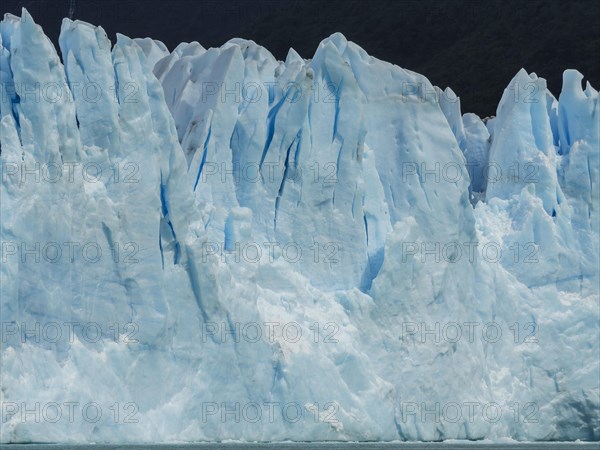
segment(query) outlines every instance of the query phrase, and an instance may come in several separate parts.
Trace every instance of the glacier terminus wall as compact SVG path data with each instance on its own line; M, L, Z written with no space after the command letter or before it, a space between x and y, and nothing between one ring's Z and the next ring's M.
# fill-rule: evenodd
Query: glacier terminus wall
M438 89L424 76L376 59L338 33L322 41L309 60L290 50L284 63L253 41L234 39L217 48L204 49L198 42L182 43L171 52L161 42L118 35L113 45L102 28L64 18L57 50L25 9L20 18L7 14L0 24L1 318L1 443L57 442L84 443L322 440L348 441L537 440L600 440L600 373L599 202L600 132L598 92L575 70L565 70L561 95L554 97L542 77L521 69L508 84L493 119L462 113L459 98L450 88Z

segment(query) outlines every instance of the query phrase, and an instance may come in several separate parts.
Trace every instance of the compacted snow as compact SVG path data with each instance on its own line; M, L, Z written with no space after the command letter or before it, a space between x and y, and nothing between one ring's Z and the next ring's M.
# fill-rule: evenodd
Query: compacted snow
M204 49L198 42L182 43L171 54L161 42L119 36L113 46L100 26L64 19L58 52L24 9L21 19L7 14L0 25L2 217L1 313L2 331L2 442L174 442L208 440L442 440L447 439L600 440L599 300L599 95L576 70L567 70L558 100L547 90L545 80L522 69L508 84L493 120L463 114L456 93L434 87L424 76L374 58L338 33L324 40L308 61L291 49L284 63L254 42L235 38L219 48Z

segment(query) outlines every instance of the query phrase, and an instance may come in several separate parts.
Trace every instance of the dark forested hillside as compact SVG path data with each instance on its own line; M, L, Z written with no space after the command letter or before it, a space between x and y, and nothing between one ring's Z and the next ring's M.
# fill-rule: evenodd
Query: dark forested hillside
M116 31L134 37L152 37L163 41L171 49L179 42L196 40L206 47L219 45L234 36L252 39L268 48L279 59L284 59L288 48L293 47L305 58L311 57L320 41L337 30L376 57L424 74L439 87L451 86L461 98L464 111L472 111L484 116L493 114L504 88L521 66L547 79L552 93L559 94L562 73L565 68L578 68L597 89L600 85L600 2L592 0L519 0L459 0L441 1L397 0L161 0L2 0L2 12L20 13L20 7L25 6L55 42L60 28L60 19L71 12L73 17L102 25L113 39Z
M284 13L278 11L256 21L243 32L267 47L279 57L284 57L287 47L292 46L305 58L310 57L319 41L332 30L341 31L349 39L359 44L372 55L426 75L433 83L442 87L451 86L461 98L463 109L485 115L493 114L504 88L521 66L547 79L552 93L559 94L563 69L576 67L598 88L600 77L600 2L586 1L505 1L462 0L446 1L408 1L386 0L366 1L331 0L298 2Z

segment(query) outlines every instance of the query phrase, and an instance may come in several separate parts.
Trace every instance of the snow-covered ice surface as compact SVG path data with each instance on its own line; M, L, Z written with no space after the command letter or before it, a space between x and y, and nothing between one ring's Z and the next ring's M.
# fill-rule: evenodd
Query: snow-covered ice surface
M522 69L506 87L495 118L484 123L474 114L462 115L456 94L436 88L423 76L376 59L338 33L324 40L308 61L291 49L284 63L254 42L237 39L207 50L198 43L182 43L170 54L161 42L119 36L113 47L102 28L65 18L59 40L61 57L25 9L21 19L7 14L0 25L2 212L1 319L2 325L1 442L139 443L146 442L329 440L600 440L599 255L599 94L574 70L567 70L558 100L547 90L545 80Z

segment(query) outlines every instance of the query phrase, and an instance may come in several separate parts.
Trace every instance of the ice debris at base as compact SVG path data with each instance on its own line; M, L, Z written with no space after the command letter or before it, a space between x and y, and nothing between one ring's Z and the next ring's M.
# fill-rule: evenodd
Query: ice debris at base
M25 9L21 18L7 14L0 25L2 212L1 318L2 326L2 442L163 442L213 440L442 440L447 439L600 440L599 299L599 94L574 70L567 70L558 100L547 90L545 80L521 70L506 88L495 118L484 123L474 114L462 115L456 94L434 88L424 76L374 58L338 33L324 40L309 61L291 50L283 63L254 42L235 38L221 47L206 49L196 42L181 44L170 54L161 42L118 37L113 47L102 28L65 18L59 39L62 58Z

